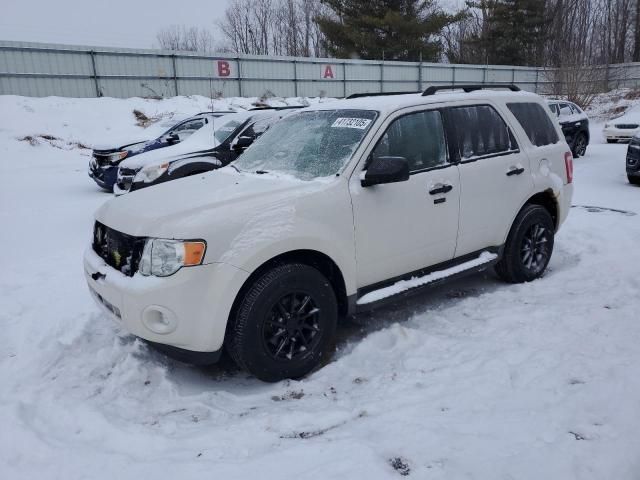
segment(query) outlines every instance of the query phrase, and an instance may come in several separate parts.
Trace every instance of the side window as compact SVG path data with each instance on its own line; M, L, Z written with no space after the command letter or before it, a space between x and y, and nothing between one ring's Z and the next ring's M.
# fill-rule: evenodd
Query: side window
M549 107L551 111L556 115L554 116L559 116L559 111L558 104L549 104Z
M560 111L560 116L570 116L573 114L572 109L570 105L566 103L563 103L559 105Z
M396 119L388 128L376 146L372 154L374 157L391 156L398 156L407 158L411 173L447 164L447 150L442 119L440 111L427 111L409 114Z
M543 146L557 143L559 139L557 132L551 120L542 106L536 103L510 103L506 105L516 118L526 133L532 144L536 146Z
M276 120L276 118L270 116L265 118L261 118L250 124L246 129L241 132L239 136L247 136L255 139L264 133Z
M179 133L191 132L195 131L201 128L205 123L204 119L199 119L195 120L189 121L177 126L171 133L176 133L181 132Z
M455 141L462 161L488 156L503 154L519 150L518 146L509 128L498 112L493 107L486 105L477 105L465 107L454 107L449 110L450 120L456 131Z
M574 104L570 104L571 109L573 114L578 115L582 114L583 113L580 109L579 107Z

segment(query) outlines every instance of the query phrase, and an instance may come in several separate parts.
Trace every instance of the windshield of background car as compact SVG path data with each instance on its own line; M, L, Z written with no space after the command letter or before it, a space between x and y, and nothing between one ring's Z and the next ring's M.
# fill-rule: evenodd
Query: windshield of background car
M251 116L247 113L237 113L235 114L230 114L218 119L214 119L214 135L218 144L223 142L243 123Z
M234 163L241 170L253 172L259 171L287 173L303 180L336 175L351 157L377 117L377 112L366 110L326 110L321 111L305 111L288 116L273 125Z

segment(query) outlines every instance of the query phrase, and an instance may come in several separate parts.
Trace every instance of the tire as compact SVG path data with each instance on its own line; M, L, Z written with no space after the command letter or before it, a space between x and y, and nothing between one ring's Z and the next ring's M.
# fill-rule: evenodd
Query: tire
M585 156L588 143L586 135L583 133L579 133L575 139L573 145L572 151L574 158Z
M615 143L618 143L618 141L614 139L607 139L607 143L611 144Z
M628 180L630 184L636 185L640 185L640 177L628 175Z
M274 382L289 378L301 378L328 359L334 349L338 310L336 296L328 279L314 268L303 264L292 263L274 267L259 277L244 293L236 308L227 331L226 347L230 355L238 365L259 379L268 382Z
M501 260L497 263L495 269L497 274L504 280L510 283L520 283L532 281L543 275L549 262L553 251L555 227L551 215L543 206L527 204L518 214L510 230Z

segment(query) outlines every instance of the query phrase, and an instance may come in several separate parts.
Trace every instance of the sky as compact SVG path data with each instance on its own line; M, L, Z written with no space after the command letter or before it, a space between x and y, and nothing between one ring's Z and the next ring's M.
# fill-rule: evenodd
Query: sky
M209 29L214 33L216 42L224 40L214 23L223 17L225 9L232 0L189 0L185 2L178 0L8 0L1 0L2 12L0 16L0 40L9 40L102 46L141 48L152 48L157 45L155 38L158 31L163 28L174 24L199 27Z

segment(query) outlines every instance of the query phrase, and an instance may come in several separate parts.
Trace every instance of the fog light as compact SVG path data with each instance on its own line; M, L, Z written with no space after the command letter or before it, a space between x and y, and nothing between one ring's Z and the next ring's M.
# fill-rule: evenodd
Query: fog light
M177 329L177 320L175 314L168 309L160 306L149 306L143 311L142 318L144 326L154 333L163 335L171 333Z

